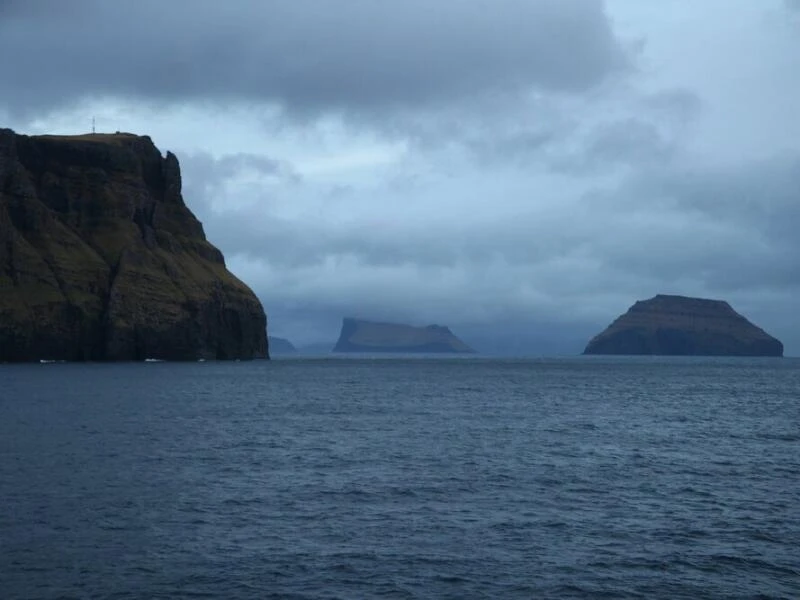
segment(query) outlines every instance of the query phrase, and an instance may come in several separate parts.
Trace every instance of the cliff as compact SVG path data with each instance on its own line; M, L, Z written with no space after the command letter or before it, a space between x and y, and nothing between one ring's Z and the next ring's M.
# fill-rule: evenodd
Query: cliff
M658 295L650 299L637 302L623 315L618 318L605 330L590 341L583 354L749 356L783 356L783 346L781 342L769 335L736 312L728 303L723 301L668 295Z
M349 352L372 353L380 352L399 353L473 353L474 351L453 334L447 327L432 325L421 327L398 324L373 322L348 318L344 318L340 336L332 352Z
M206 240L202 226L182 201L179 161L171 152L163 157L149 138L129 134L69 136L25 136L0 128L0 362L51 359L57 360L228 359L267 357L266 315L254 293L227 270L221 252Z
M297 352L296 348L288 339L277 337L269 336L268 340L270 352L272 355L279 354L293 354Z

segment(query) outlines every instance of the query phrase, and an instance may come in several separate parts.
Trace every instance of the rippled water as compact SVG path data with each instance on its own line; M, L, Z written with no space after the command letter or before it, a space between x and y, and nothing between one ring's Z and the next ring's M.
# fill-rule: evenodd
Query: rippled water
M0 595L4 598L731 598L800 598L800 360L587 359L537 361L356 359L292 360L244 363L0 366Z

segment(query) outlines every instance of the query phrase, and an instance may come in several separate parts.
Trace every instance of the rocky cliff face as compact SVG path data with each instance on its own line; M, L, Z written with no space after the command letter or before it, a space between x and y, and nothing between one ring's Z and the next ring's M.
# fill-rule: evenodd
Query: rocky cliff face
M269 347L271 355L274 356L277 354L293 354L297 353L297 348L288 339L270 336L268 338Z
M591 340L585 349L584 354L649 355L763 356L783 356L783 344L751 323L724 301L665 295L658 295L651 299L637 302L623 315L617 319L604 331Z
M332 352L350 352L373 353L379 352L400 353L470 353L475 352L453 334L447 327L435 325L424 327L416 327L407 325L387 323L379 323L349 318L345 317L339 339Z
M127 134L71 136L24 136L0 129L0 361L56 360L245 359L267 356L266 319L263 308L251 290L226 269L222 254L206 240L202 226L182 201L179 161L170 152L164 158L149 138Z

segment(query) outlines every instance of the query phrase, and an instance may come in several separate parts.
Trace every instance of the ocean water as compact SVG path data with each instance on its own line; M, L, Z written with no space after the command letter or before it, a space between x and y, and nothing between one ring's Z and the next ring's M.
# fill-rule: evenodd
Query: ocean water
M378 358L374 359L291 359L242 363L75 365L0 365L0 597L5 599L68 598L647 598L800 598L800 361L789 359L622 359L588 358L532 360Z

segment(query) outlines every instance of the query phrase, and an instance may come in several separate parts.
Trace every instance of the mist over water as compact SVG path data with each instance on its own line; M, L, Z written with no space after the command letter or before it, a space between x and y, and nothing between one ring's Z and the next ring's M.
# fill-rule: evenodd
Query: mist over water
M798 598L800 590L800 361L792 359L613 359L585 358L551 360L449 359L286 359L245 363L73 365L0 365L0 586L3 598L594 598Z

